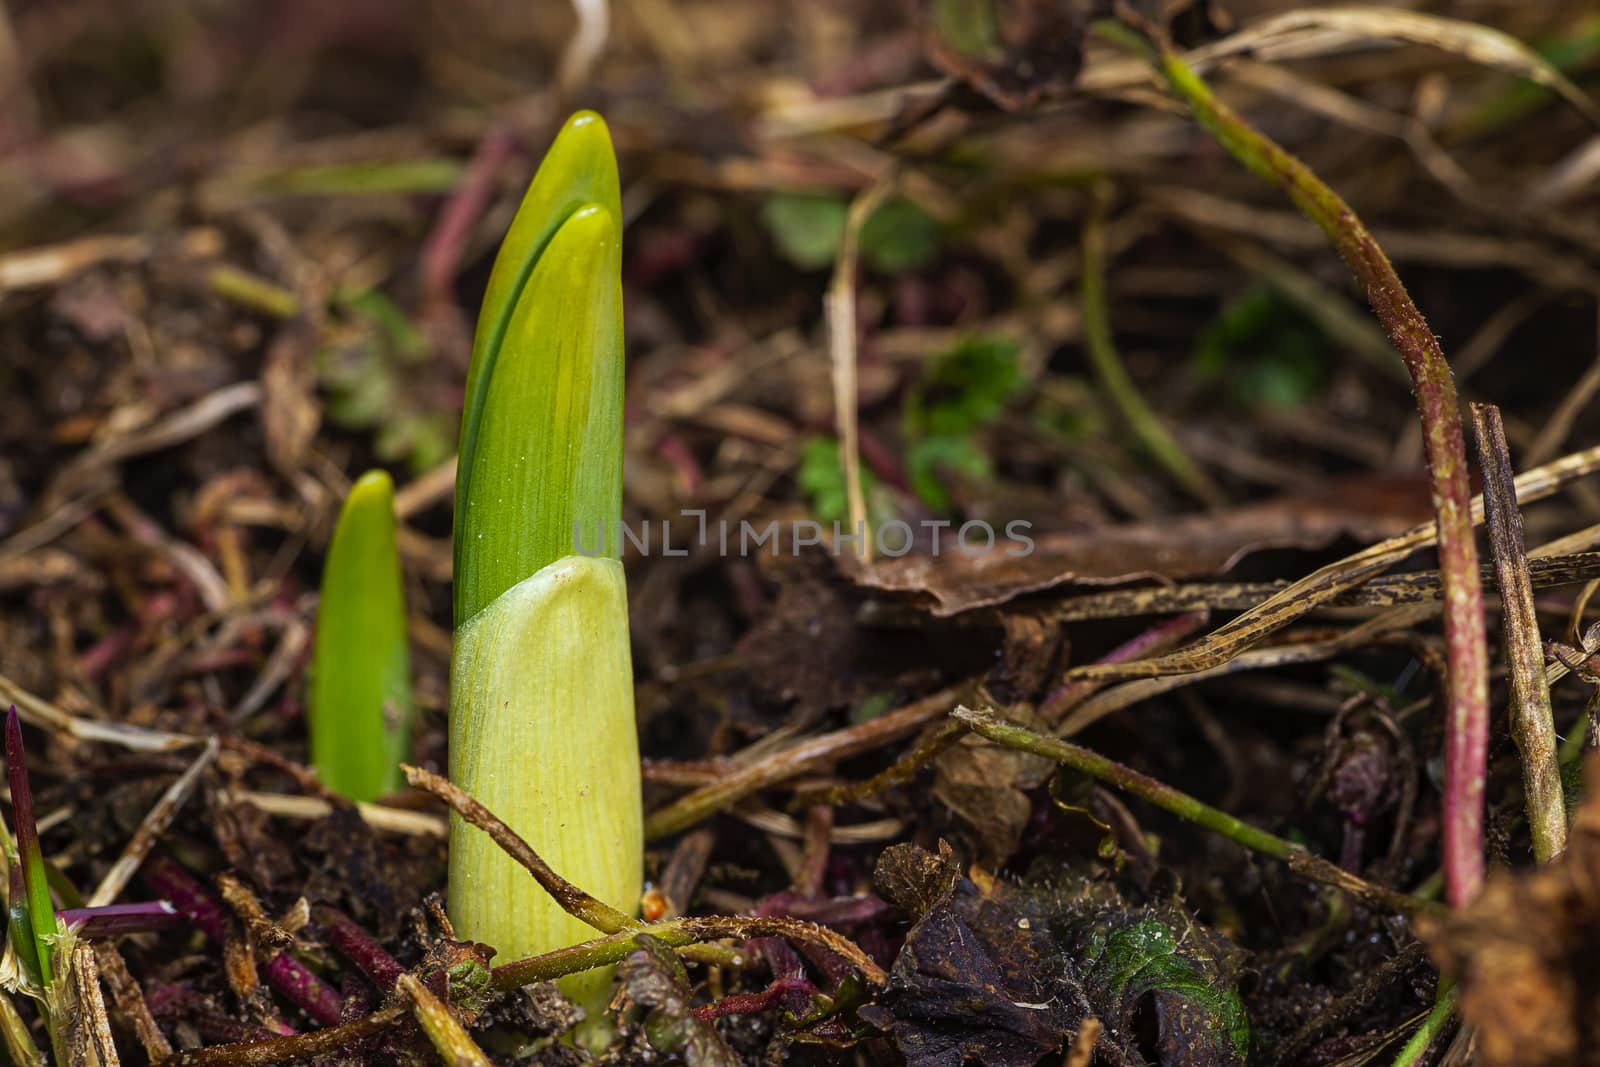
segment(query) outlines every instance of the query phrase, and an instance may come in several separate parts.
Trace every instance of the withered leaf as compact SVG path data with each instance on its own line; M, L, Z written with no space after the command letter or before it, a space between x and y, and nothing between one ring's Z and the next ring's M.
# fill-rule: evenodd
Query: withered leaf
M661 1052L680 1053L689 1067L738 1067L739 1059L718 1034L713 1023L699 1018L692 1012L692 996L681 964L670 950L656 938L641 934L637 939L640 948L633 952L619 965L618 972L627 996L635 1003L650 1009L644 1023L645 1032L652 1047Z
M873 883L875 891L894 908L913 919L919 919L930 910L952 889L960 874L953 852L948 843L941 839L937 856L911 843L892 844L881 853L874 866Z
M969 736L939 755L936 761L932 796L971 828L971 837L979 862L997 868L1017 850L1032 814L1032 802L1027 793L1046 782L1056 766L1044 757L992 745Z
M1416 477L1330 480L1324 487L1304 495L1282 497L1219 514L1192 515L1166 521L1118 526L1081 533L1048 534L1035 538L1031 551L1023 544L1000 544L992 551L967 556L958 551L881 560L859 571L855 579L865 587L885 592L912 594L938 618L1004 603L1019 596L1067 584L1108 585L1144 579L1179 580L1213 576L1229 569L1250 553L1273 548L1317 549L1342 535L1375 541L1401 532L1430 517L1427 487Z
M960 1067L969 1062L996 1067L1031 1067L1046 1055L1060 1048L1086 1014L1067 962L1043 925L1035 924L998 896L985 895L969 878L959 878L944 898L913 927L891 971L891 987L880 1003L861 1009L861 1018L891 1033L909 1067Z

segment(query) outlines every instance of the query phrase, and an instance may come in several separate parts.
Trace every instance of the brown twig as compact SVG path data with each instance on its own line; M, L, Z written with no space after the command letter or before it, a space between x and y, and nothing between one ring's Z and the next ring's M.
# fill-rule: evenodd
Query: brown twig
M862 724L812 738L733 771L717 781L691 793L646 817L645 834L647 840L670 835L726 808L754 792L810 771L821 765L864 752L913 731L947 713L960 697L961 688L948 688Z
M74 1023L84 1038L92 1047L101 1067L120 1067L120 1059L117 1053L100 985L100 978L94 950L88 942L79 941L73 948L73 975L78 1003L78 1011Z
M494 969L496 988L508 989L618 962L635 947L635 935L645 932L673 948L725 937L792 937L817 943L850 961L866 979L879 985L887 980L880 967L849 940L829 929L796 920L761 917L704 917L672 919L646 925L593 898L549 868L530 845L481 804L438 775L402 763L408 782L440 798L472 825L487 833L509 854L523 865L567 912L610 936L565 949L498 967ZM719 962L731 962L724 956L718 956Z
M1484 486L1488 528L1500 590L1505 645L1511 694L1510 731L1521 755L1526 805L1535 859L1545 864L1566 849L1567 825L1550 694L1545 672L1545 658L1525 552L1522 518L1514 490L1510 456L1498 407L1474 403L1471 407Z
M177 1052L159 1062L158 1067L259 1067L295 1060L308 1060L342 1051L379 1034L407 1015L408 1005L398 1003L356 1021L307 1033Z
M130 973L120 953L111 942L96 942L94 948L98 970L112 996L116 1010L137 1036L151 1062L159 1062L171 1054L171 1046L151 1015L140 986Z
M911 781L919 771L962 736L964 730L954 724L944 722L927 734L919 744L884 770L862 782L827 787L815 791L803 789L796 795L796 806L824 805L837 806L855 803L888 789Z
M1193 582L1122 589L1071 596L1050 607L1050 617L1059 622L1069 622L1173 613L1205 608L1220 612L1251 610L1286 589L1288 581L1255 582ZM1441 600L1441 590L1438 571L1410 571L1376 577L1365 584L1330 598L1322 606L1326 608L1378 608ZM1600 579L1600 552L1578 552L1550 557L1528 556L1528 576L1535 590ZM1498 577L1492 565L1484 565L1479 571L1486 588L1497 588ZM1069 682L1059 692L1082 697L1081 682ZM1114 661L1109 655L1096 662L1116 662L1139 658L1131 655ZM1063 698L1052 694L1050 701L1059 703Z
M214 737L207 740L200 754L148 812L117 860L102 879L85 904L89 907L100 907L111 904L121 893L192 793L201 773L211 764L219 750L218 740Z
M845 478L848 517L853 537L857 537L855 556L860 563L870 563L872 556L872 531L867 528L868 519L862 485L858 433L856 280L859 236L864 223L892 192L896 184L892 174L863 190L851 204L825 302L840 458Z
M776 916L707 916L673 919L644 925L642 929L629 930L557 951L493 968L493 986L501 991L555 979L571 973L617 963L637 947L637 935L644 933L675 949L699 942L729 938L780 937L819 945L847 960L871 985L884 986L888 979L882 968L849 939L828 928L806 921Z
M1429 522L1363 549L1290 584L1256 606L1197 641L1174 652L1152 658L1120 663L1094 663L1073 668L1067 672L1068 679L1128 680L1187 673L1219 666L1244 650L1370 579L1413 553L1434 543L1438 524ZM1520 474L1515 481L1517 499L1524 504L1548 496L1578 478L1600 470L1600 446L1592 446ZM1485 511L1481 496L1472 499L1472 522L1481 522ZM1545 545L1534 554L1558 551Z
M610 934L620 931L642 929L644 924L594 897L561 877L511 828L475 799L439 775L407 764L401 764L402 769L409 784L432 794L447 804L469 824L487 833L501 849L526 868L538 883L565 911L603 933Z

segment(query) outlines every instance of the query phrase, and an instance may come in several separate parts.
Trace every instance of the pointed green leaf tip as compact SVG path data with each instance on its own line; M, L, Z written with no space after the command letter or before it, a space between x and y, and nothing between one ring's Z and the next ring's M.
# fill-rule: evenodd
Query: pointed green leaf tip
M358 801L371 800L400 788L402 781L398 765L408 754L412 711L403 580L397 551L393 483L387 472L369 471L355 483L340 512L324 569L314 647L309 708L312 762L323 782L338 793Z
M459 628L503 592L555 560L575 553L574 523L581 524L586 552L616 558L621 495L623 367L620 198L616 163L605 123L590 111L569 118L537 171L495 260L478 323L468 375L460 445L455 514L454 624Z

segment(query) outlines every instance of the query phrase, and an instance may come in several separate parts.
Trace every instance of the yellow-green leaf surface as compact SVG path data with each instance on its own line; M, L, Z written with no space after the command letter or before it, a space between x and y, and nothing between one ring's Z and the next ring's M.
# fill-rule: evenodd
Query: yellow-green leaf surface
M340 513L324 568L313 655L309 709L312 762L324 784L357 801L374 799L401 787L398 765L408 754L412 713L403 580L397 553L392 481L385 471L368 471L355 483Z
M589 893L627 913L635 912L642 883L642 807L623 568L618 560L569 555L508 590L457 631L452 659L450 776L526 839L556 872ZM496 946L502 963L577 943L599 935L557 907L525 870L482 833L454 818L451 835L449 912L461 935ZM562 988L581 1003L610 986L610 971L570 978Z
M546 564L573 552L573 520L584 522L590 546L598 522L607 534L602 555L616 556L616 523L620 515L622 404L622 339L620 269L620 196L615 160L605 122L592 112L578 112L562 128L525 195L495 261L480 314L467 381L459 454L455 520L455 625L460 626L506 589Z

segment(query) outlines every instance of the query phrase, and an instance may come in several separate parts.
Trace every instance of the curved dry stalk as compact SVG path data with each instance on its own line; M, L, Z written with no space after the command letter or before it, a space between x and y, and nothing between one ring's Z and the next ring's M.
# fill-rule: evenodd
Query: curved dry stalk
M258 1067L295 1060L309 1060L344 1050L379 1034L409 1013L409 1004L397 1003L353 1022L306 1033L179 1051L159 1062L161 1067Z
M1198 640L1171 653L1129 661L1101 661L1072 668L1066 674L1067 680L1120 681L1188 673L1215 668L1319 607L1339 602L1344 594L1370 581L1374 576L1418 550L1435 544L1438 523L1431 521L1326 565L1309 575L1272 592L1270 596ZM1549 496L1576 479L1600 470L1600 446L1593 446L1524 472L1513 482L1518 501L1525 504ZM1591 539L1588 530L1578 542L1566 537L1537 548L1530 555L1538 559L1569 551ZM1484 504L1480 495L1471 501L1471 522L1483 522Z
M1079 302L1083 325L1083 346L1103 390L1109 395L1130 431L1147 453L1191 495L1211 509L1226 507L1226 496L1205 471L1195 463L1156 415L1129 375L1116 348L1111 326L1106 279L1105 216L1111 193L1103 183L1093 190L1091 209L1082 226Z
M1436 516L1448 663L1449 707L1446 732L1443 861L1450 903L1460 907L1477 894L1483 881L1483 801L1488 729L1487 653L1477 552L1473 534L1470 484L1458 399L1450 369L1437 340L1384 253L1348 204L1296 157L1257 130L1215 96L1209 87L1159 34L1154 53L1148 56L1173 93L1187 104L1198 123L1247 169L1280 188L1297 208L1323 231L1367 292L1368 301L1407 367L1417 399ZM1110 34L1126 41L1127 30L1112 26ZM1366 577L1377 572L1370 560Z
M643 929L644 924L570 883L551 868L520 835L478 801L439 775L407 764L400 764L408 784L440 798L471 825L484 831L504 851L529 871L542 888L567 912L604 934Z
M1524 540L1522 519L1514 489L1510 457L1499 410L1491 404L1471 404L1483 478L1490 536L1502 606L1503 642L1511 693L1509 729L1521 755L1528 820L1536 861L1545 864L1566 848L1567 824L1549 685L1545 672L1545 653L1537 617Z

